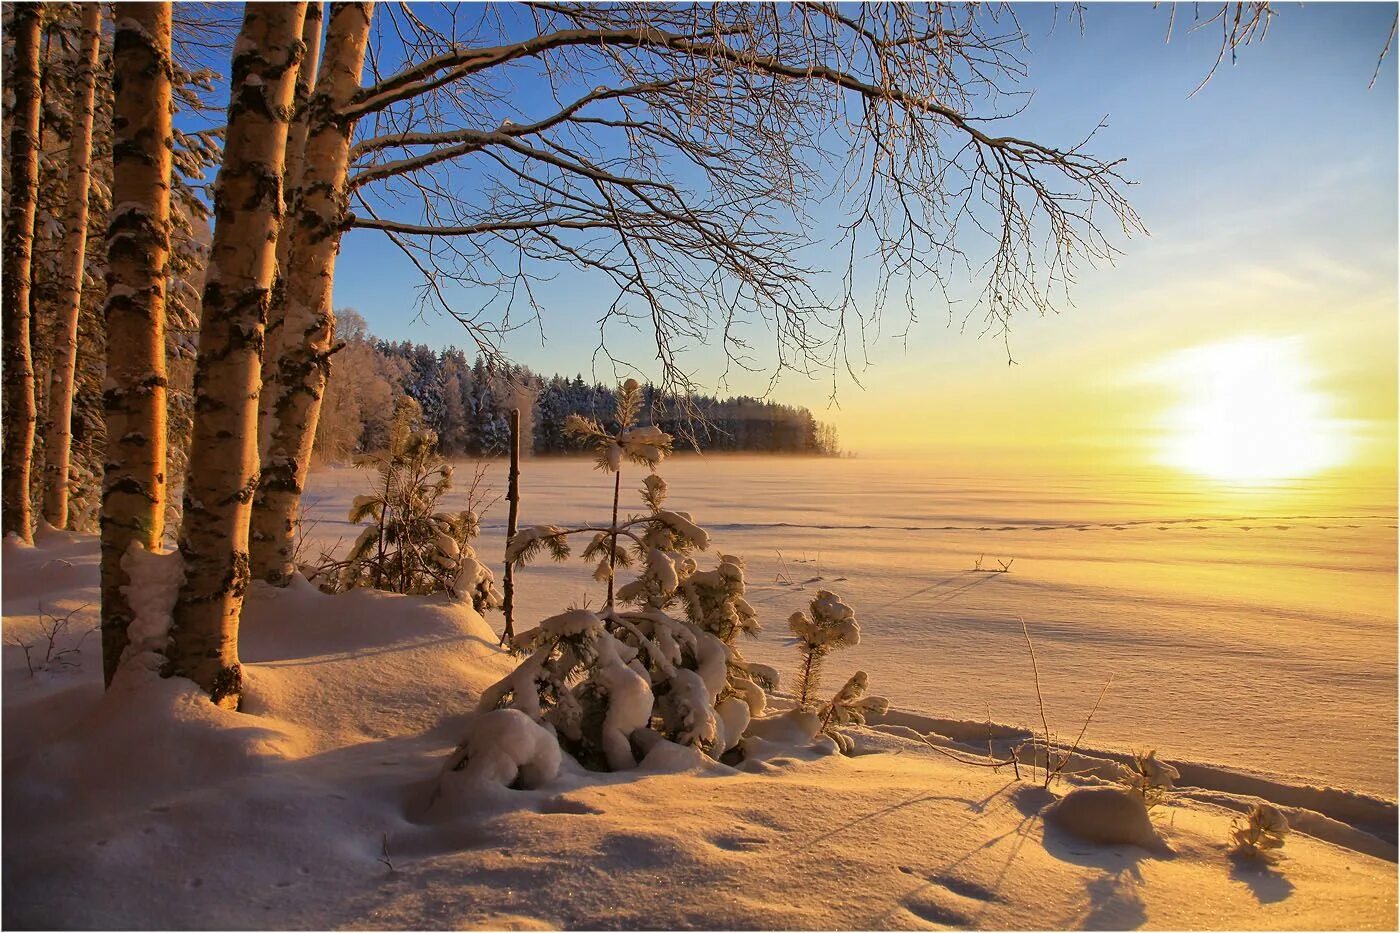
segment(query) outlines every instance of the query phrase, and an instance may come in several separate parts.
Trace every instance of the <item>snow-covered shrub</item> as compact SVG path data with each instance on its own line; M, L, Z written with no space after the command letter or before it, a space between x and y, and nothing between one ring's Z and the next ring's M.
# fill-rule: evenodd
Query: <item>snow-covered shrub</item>
M1258 855L1283 846L1290 827L1286 817L1275 807L1266 803L1256 803L1245 817L1236 819L1232 824L1231 833L1235 851L1245 854Z
M1119 765L1119 781L1141 797L1146 807L1151 808L1164 801L1168 791L1172 789L1174 781L1180 779L1180 774L1175 767L1156 758L1155 750L1150 750L1145 753L1135 754L1132 766Z
M561 759L558 745L551 734L526 715L516 710L502 709L483 713L470 720L465 735L443 767L443 781L449 780L448 775L459 774L466 783L488 783L521 789L536 788L548 783L557 775Z
M480 533L477 515L471 508L451 512L438 510L439 499L452 488L453 468L436 453L436 435L430 431L411 431L404 420L397 421L387 453L362 457L359 463L376 467L377 476L372 493L355 497L347 520L365 526L344 559L331 561L306 573L327 592L339 592L361 586L401 593L424 594L443 592L471 602L478 613L501 605L492 571L478 559L469 542ZM468 495L469 507L475 490L474 484Z
M801 657L797 668L795 688L799 705L804 708L814 705L825 658L835 649L859 644L860 629L852 608L830 591L823 590L810 603L809 612L796 611L789 619L789 628L793 635Z
M832 738L843 753L849 754L855 748L850 738L838 730L839 725L865 725L867 713L883 714L889 710L889 700L884 697L865 694L868 688L868 677L865 671L857 671L846 683L818 712L821 723L821 732Z
M718 758L737 744L750 719L766 709L766 697L739 651L737 637L759 631L755 613L745 599L744 561L722 554L714 567L702 570L695 555L709 547L709 534L686 512L666 509L667 485L654 470L671 448L673 438L653 426L636 426L642 395L634 379L619 388L615 433L590 419L571 415L565 430L593 442L599 469L614 475L615 503L624 461L648 468L640 490L645 512L620 518L615 506L610 524L569 528L545 524L522 530L507 543L507 559L520 565L546 553L560 562L571 556L571 538L588 536L580 556L594 565L593 578L609 584L608 600L597 612L573 608L515 636L511 648L526 657L515 671L483 694L480 709L513 708L554 729L562 745L588 768L616 770L635 765L637 749L654 743L647 731ZM635 568L636 578L616 586L617 568Z

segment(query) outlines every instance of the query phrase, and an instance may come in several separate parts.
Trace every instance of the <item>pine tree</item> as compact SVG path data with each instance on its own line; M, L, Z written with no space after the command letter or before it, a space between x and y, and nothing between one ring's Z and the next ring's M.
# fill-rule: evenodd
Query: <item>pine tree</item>
M667 485L654 471L670 449L672 439L656 427L635 424L642 400L637 382L629 380L618 393L614 430L583 416L570 415L568 430L593 448L598 466L614 478L615 505L609 524L567 529L549 525L523 529L508 542L507 560L520 565L546 552L559 561L569 557L571 536L591 535L581 557L595 563L594 578L609 583L608 599L598 612L576 609L551 617L515 637L512 647L528 656L513 673L483 693L478 709L515 708L554 729L562 746L588 767L615 770L634 766L637 752L664 738L695 747L716 758L736 746L752 716L765 709L766 698L738 649L737 637L758 631L756 616L744 597L743 561L723 554L714 570L700 571L694 554L709 547L709 535L686 514L666 507ZM641 492L646 514L621 519L617 499L624 462L648 468ZM613 581L618 568L637 567L637 578L615 589Z

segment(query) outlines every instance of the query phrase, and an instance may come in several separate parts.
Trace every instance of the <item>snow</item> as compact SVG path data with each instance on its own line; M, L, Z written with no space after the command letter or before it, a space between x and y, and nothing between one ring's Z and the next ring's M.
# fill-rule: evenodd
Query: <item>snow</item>
M1101 786L1076 788L1045 809L1043 814L1046 821L1081 840L1107 845L1133 845L1152 850L1161 849L1161 841L1154 829L1142 797L1124 788Z
M1032 619L1055 729L1073 734L1098 685L1093 666L1143 652L1155 678L1138 683L1123 669L1122 697L1152 685L1153 717L1107 699L1071 769L1093 772L1044 790L1024 772L970 766L937 753L924 740L971 759L1023 742L1024 728L985 722L985 704L1025 696L1028 679L986 625L973 630L956 615L992 614L991 605L879 604L925 586L880 535L824 531L821 562L792 572L802 548L787 530L779 538L790 578L822 577L862 619L862 643L830 659L837 684L863 668L870 686L903 707L846 730L855 753L840 756L815 717L781 696L745 729L737 768L661 738L650 742L633 769L597 774L562 755L529 714L482 703L517 664L467 602L357 590L328 597L297 576L286 590L252 586L240 634L247 693L242 712L220 711L182 680L150 677L104 696L96 640L85 641L77 668L28 674L19 648L4 647L4 925L14 928L914 928L1393 928L1396 914L1395 803L1383 797L1386 720L1350 718L1347 703L1332 712L1335 733L1313 730L1311 756L1291 755L1288 735L1329 695L1279 696L1270 729L1254 728L1250 703L1210 703L1211 679L1178 682L1172 673L1204 655L1174 656L1209 620L1145 601L1128 631L1151 631L1149 645L1097 618L1105 596L1072 598L1062 610L1082 619L1081 660ZM3 546L4 635L32 641L46 612L75 612L75 635L98 620L97 539L57 532ZM770 583L780 565L758 546L743 511L698 500L733 495L734 477L687 470L683 459L667 466L673 494L748 566L748 598L765 622L807 605L820 587ZM1132 795L1113 780L1119 765L1147 746L1174 787L1147 817L1159 845L1089 843L1066 827L1075 796ZM518 578L522 629L540 620L577 634L594 631L587 616L587 572L577 563L526 568ZM571 521L595 505L561 479L590 472L576 463L525 464L529 514ZM1058 572L1042 576L1027 555L979 589L1028 585L1037 601L1066 599L1051 578L1084 573L1064 551L1048 552ZM1291 644L1273 637L1272 654L1233 655L1243 635L1214 642L1240 694L1268 656L1275 690L1288 678ZM1234 834L1263 803L1292 829L1265 857L1238 856ZM129 555L156 620L175 570L158 555ZM312 476L325 515L342 515L363 486L338 471ZM794 651L779 626L746 649L781 674L791 670ZM737 696L715 706L728 745L749 710ZM1352 571L1353 595L1331 611L1364 623L1366 577ZM1314 645L1310 676L1325 687L1329 651L1355 648L1355 642ZM945 564L968 549L925 543L916 565ZM499 516L488 513L478 555L500 554ZM1302 591L1282 584L1271 598L1301 616ZM608 713L628 707L628 689L613 684ZM619 653L603 669L640 678ZM1329 760L1327 742L1346 743L1350 762ZM1345 560L1364 563L1360 529ZM1368 672L1347 685L1368 702ZM902 576L864 578L873 561ZM763 483L767 466L747 462L745 473ZM790 473L781 474L791 502L801 497ZM844 463L822 463L839 486ZM539 475L556 468L562 484L551 488ZM1320 771L1312 787L1291 772ZM324 520L333 542L347 527ZM1079 683L1061 704L1064 676ZM1259 825L1281 825L1261 807Z
M174 607L185 576L181 557L177 551L148 552L141 543L133 541L121 563L130 583L122 589L134 616L127 630L129 643L122 656L118 677L124 680L129 676L149 675L159 670L163 660L162 652L168 640Z
M636 730L646 727L650 721L653 704L651 687L646 678L628 666L627 662L636 652L605 632L595 637L599 657L593 681L607 697L607 710L602 727L602 743L609 768L614 771L633 767L636 762L631 749L630 736Z
M439 791L440 795L452 788L451 795L465 797L468 801L482 792L482 784L526 788L545 786L557 776L561 758L558 742L553 734L520 711L511 709L498 709L479 714L468 723L467 730L457 749L444 765Z

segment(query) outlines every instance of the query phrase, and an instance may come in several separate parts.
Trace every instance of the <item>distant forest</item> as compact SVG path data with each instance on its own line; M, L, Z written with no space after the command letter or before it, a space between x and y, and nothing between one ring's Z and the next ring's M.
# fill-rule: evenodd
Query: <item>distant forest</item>
M471 360L456 346L440 351L408 342L393 343L373 337L358 313L341 311L339 332L345 345L332 358L337 375L328 384L316 438L316 453L322 460L346 461L359 452L385 448L394 419L402 412L437 434L444 456L497 456L509 451L509 410L520 407L524 450L541 456L582 451L585 445L563 433L564 418L575 413L610 422L615 404L615 387L585 382L582 376L540 375L523 366L493 364L480 357ZM699 450L834 455L840 450L835 426L816 420L809 409L750 397L717 398L708 396L666 397L647 385L642 419L676 435L678 448L693 447Z

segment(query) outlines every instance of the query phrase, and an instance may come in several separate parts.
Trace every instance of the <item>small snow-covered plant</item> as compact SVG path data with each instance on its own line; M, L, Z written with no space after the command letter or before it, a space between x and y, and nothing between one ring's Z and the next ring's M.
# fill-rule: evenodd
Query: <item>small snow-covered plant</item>
M477 558L469 542L481 531L476 512L470 507L476 497L475 481L468 493L468 508L452 512L439 510L439 500L452 488L453 468L436 453L436 433L410 430L403 418L396 422L387 453L360 458L360 464L374 466L378 474L373 492L354 498L347 520L365 526L345 557L316 568L307 574L330 593L363 586L399 593L423 594L446 592L459 599L470 599L478 613L501 605L491 570Z
M865 725L867 713L882 714L888 711L889 701L884 697L865 694L868 688L868 677L865 671L857 671L845 684L818 712L821 723L821 732L832 738L843 753L850 754L854 747L851 739L836 727L845 725Z
M1180 773L1175 767L1156 758L1155 749L1135 755L1132 765L1119 765L1119 781L1142 797L1144 803L1149 809L1164 801L1174 782L1180 778Z
M805 709L814 705L825 658L835 649L857 645L860 640L860 628L852 608L831 591L821 590L810 603L809 612L797 611L789 619L789 628L794 636L800 655L794 687L800 707Z
M1291 830L1285 815L1275 807L1266 803L1256 803L1244 818L1236 818L1232 824L1231 837L1234 843L1234 851L1251 855L1261 855L1266 851L1282 847L1285 843L1285 837Z
M526 656L518 669L483 694L481 709L516 708L554 729L563 747L588 767L615 770L635 765L637 753L659 737L695 747L717 759L737 744L751 717L764 710L767 698L737 646L738 636L759 631L755 613L745 598L744 563L738 556L722 555L714 568L702 570L696 556L709 547L710 535L685 512L667 508L667 483L654 471L672 447L672 438L654 426L636 425L643 395L634 379L618 388L615 432L592 420L574 415L566 423L566 431L593 442L598 468L614 475L614 502L610 523L570 528L543 524L522 530L507 543L507 560L520 565L544 554L562 562L572 554L571 537L588 536L580 556L594 565L593 577L608 584L607 600L599 611L576 609L551 617L514 638L511 649ZM639 491L645 512L619 517L621 470L626 462L648 468ZM636 570L637 578L617 586L618 568Z

